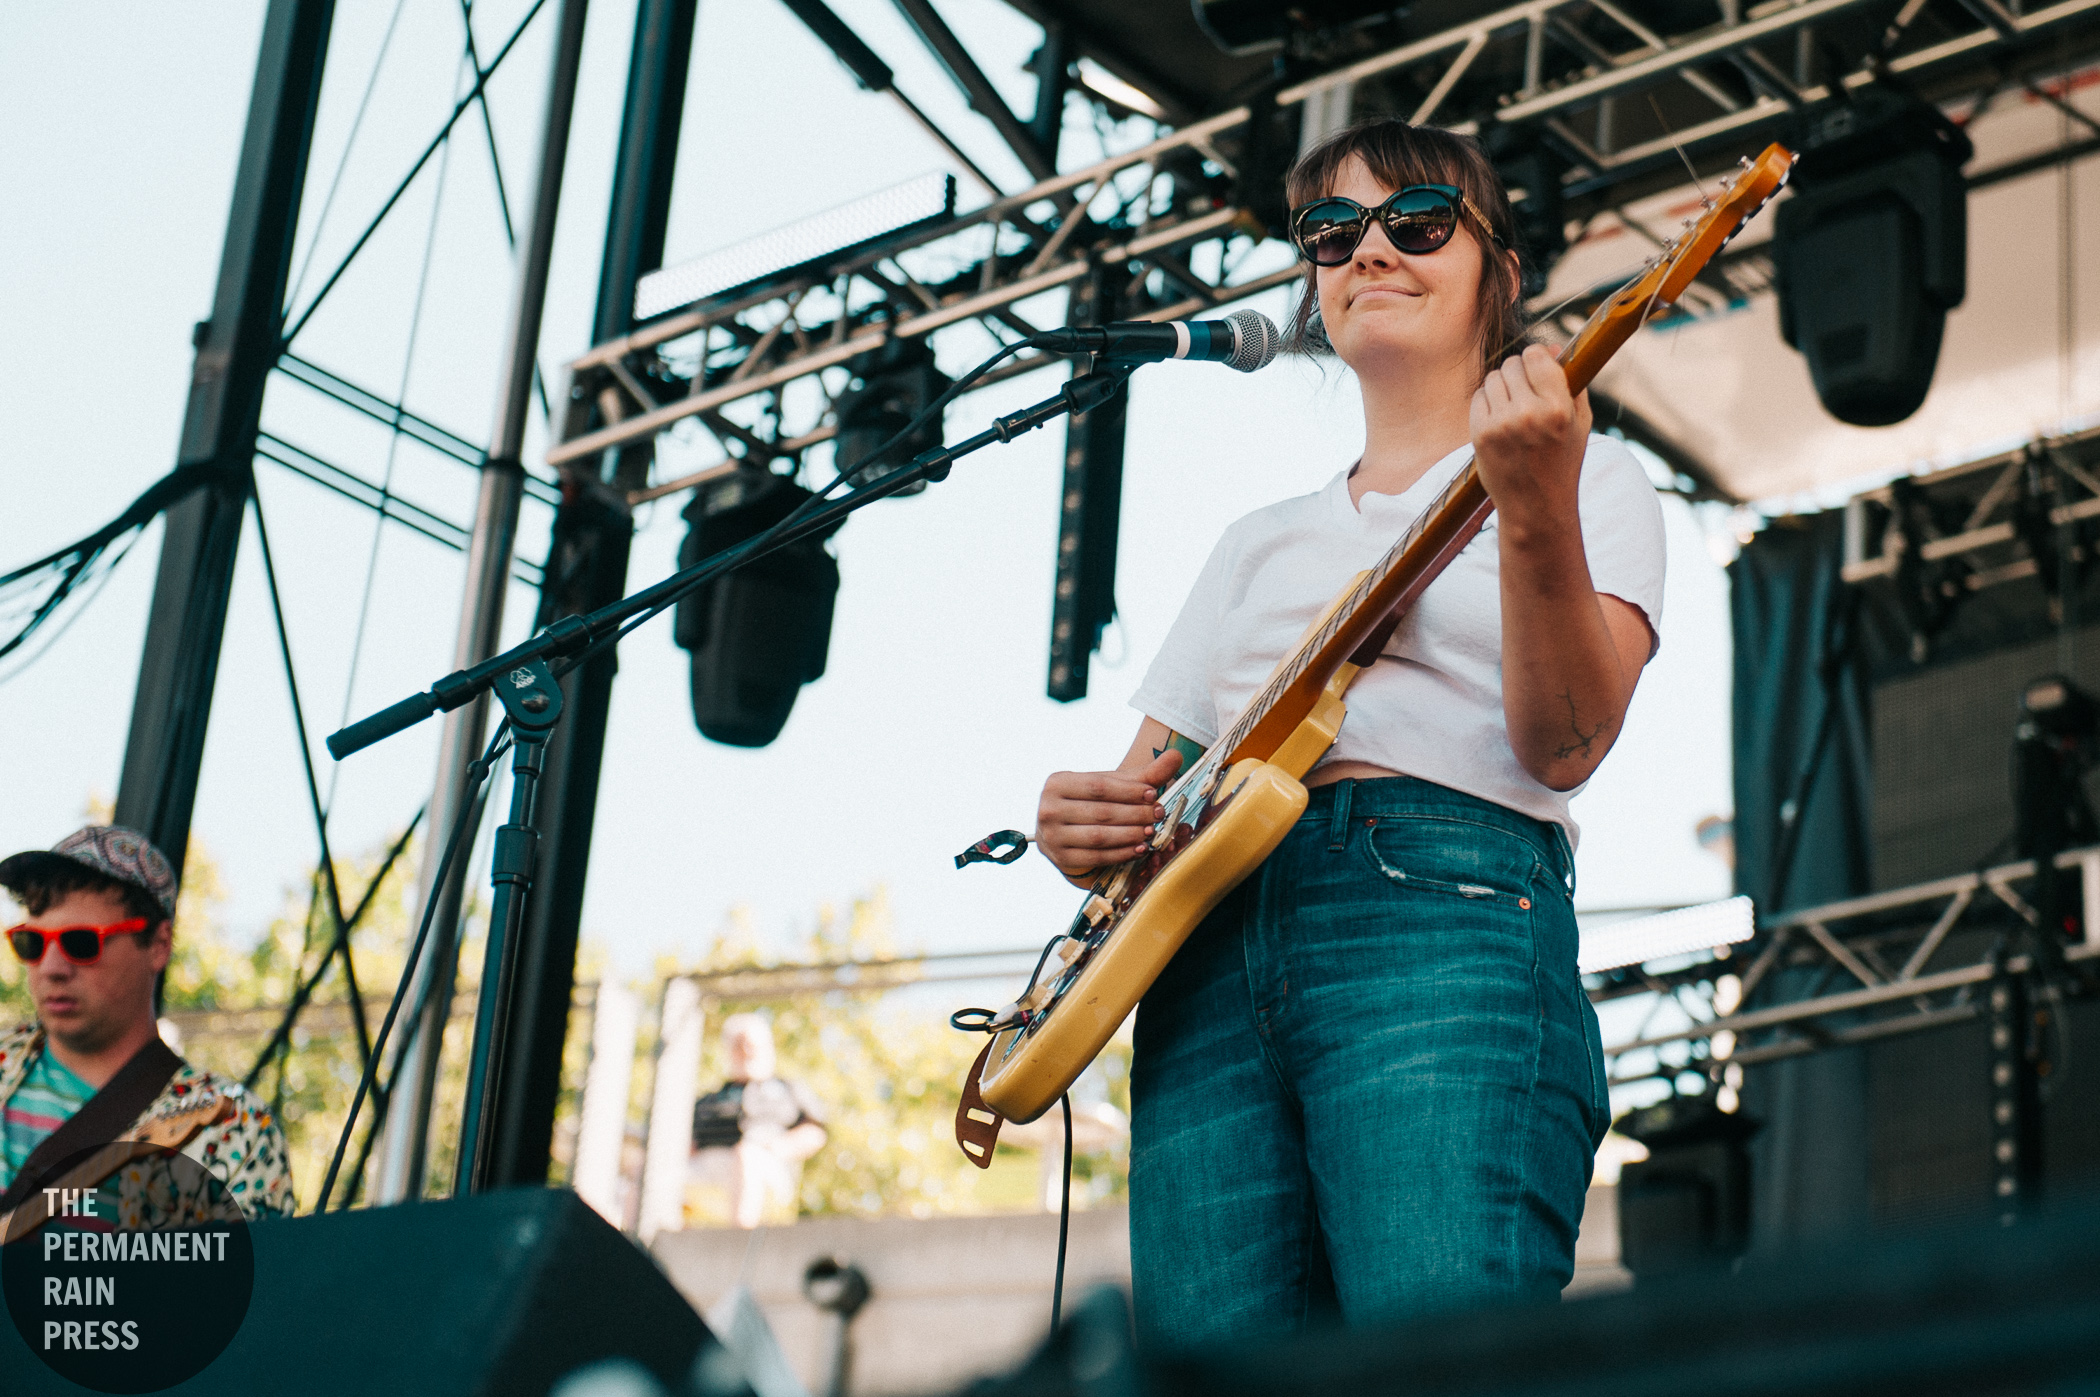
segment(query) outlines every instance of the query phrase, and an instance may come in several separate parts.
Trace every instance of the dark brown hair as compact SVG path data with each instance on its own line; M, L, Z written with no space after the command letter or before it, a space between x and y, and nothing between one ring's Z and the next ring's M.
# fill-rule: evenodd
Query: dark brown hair
M5 889L30 916L37 916L76 892L109 893L121 900L128 917L144 918L148 925L140 937L141 944L150 939L161 923L170 920L158 901L143 886L107 876L90 868L67 861L50 860L34 873L19 877Z
M1332 192L1351 156L1361 158L1373 176L1390 189L1426 183L1456 186L1487 221L1500 246L1489 240L1469 214L1461 214L1481 252L1482 263L1476 320L1482 377L1505 357L1522 349L1527 338L1516 270L1502 250L1517 245L1508 195L1492 164L1475 141L1432 127L1417 127L1392 117L1359 121L1321 141L1295 163L1285 178L1286 200L1292 210ZM1286 349L1298 353L1323 352L1330 348L1315 320L1318 307L1317 269L1308 263L1301 295L1285 337Z

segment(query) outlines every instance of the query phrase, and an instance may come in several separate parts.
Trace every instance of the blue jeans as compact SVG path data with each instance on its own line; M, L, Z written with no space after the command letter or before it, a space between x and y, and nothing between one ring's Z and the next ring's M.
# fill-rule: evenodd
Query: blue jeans
M1554 1298L1572 1275L1574 1245L1596 1147L1610 1122L1597 1020L1578 982L1571 856L1562 830L1497 805L1410 777L1325 785L1280 848L1199 927L1140 1004L1135 1025L1130 1220L1137 1325L1146 1344L1171 1348L1294 1328L1336 1308L1349 1324L1373 1324L1491 1302Z

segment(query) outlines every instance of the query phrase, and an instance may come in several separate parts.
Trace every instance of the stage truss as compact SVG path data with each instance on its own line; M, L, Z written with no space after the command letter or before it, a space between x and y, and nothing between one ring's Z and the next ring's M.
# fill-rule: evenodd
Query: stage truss
M1656 1004L1631 1037L1605 1045L1613 1085L1696 1074L1720 1081L1730 1066L1752 1065L1966 1021L1992 1012L1992 982L2042 971L2030 949L2035 910L2021 889L2033 884L2036 866L2029 860L1785 914L1763 925L1755 941L1674 968L1632 967L1589 978L1590 998L1598 1004L1632 995L1654 994ZM2055 866L2078 874L2083 940L2062 946L2068 965L2100 958L2100 846L2059 854ZM1768 980L1783 970L1824 987L1782 1003L1743 1010ZM1656 1019L1673 1006L1691 1020L1680 1028L1652 1029Z
M724 448L719 466L650 484L623 481L618 501L632 506L738 468L789 460L836 435L832 406L855 359L895 339L923 339L968 323L1004 342L1036 330L1015 307L1106 269L1149 283L1156 320L1206 314L1297 279L1270 238L1278 210L1248 191L1272 191L1291 152L1276 149L1295 113L1383 110L1502 143L1548 148L1568 219L1621 216L1626 203L1683 184L1686 160L1707 175L1791 129L1797 112L1887 74L1939 100L1988 100L2006 87L2036 87L2030 72L2086 51L2100 31L2100 0L2072 0L2025 12L1980 0L1946 16L1909 0L1883 24L1887 3L1841 0L1722 7L1723 22L1673 30L1652 28L1614 0L1531 0L1354 60L1185 125L1124 153L1051 178L855 256L692 305L588 351L567 366L566 400L546 462L574 483L605 481L604 454L697 420ZM1761 249L1709 267L1705 298L1721 308L1766 287ZM1837 78L1811 82L1817 45L1835 42L1850 66ZM1659 438L1648 443L1697 481L1697 464ZM1045 366L1047 359L1025 354L985 383ZM785 391L813 378L816 393Z

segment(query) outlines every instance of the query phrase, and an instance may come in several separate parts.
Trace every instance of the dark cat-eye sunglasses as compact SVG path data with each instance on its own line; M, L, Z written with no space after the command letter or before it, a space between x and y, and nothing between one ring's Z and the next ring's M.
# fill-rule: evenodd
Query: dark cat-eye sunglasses
M1401 252L1416 255L1432 252L1445 245L1455 232L1461 208L1472 215L1483 233L1498 246L1503 244L1486 219L1458 187L1438 184L1417 184L1400 189L1370 210L1348 197L1329 195L1302 205L1292 213L1290 227L1294 243L1308 260L1319 266L1338 266L1350 261L1374 218L1381 223L1394 247Z

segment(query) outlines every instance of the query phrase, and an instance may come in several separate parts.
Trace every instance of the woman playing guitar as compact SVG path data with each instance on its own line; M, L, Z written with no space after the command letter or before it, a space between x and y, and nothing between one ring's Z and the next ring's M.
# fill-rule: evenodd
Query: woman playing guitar
M1543 347L1501 358L1521 336L1518 264L1507 192L1473 142L1386 119L1348 128L1308 153L1287 177L1294 239L1310 264L1293 334L1300 348L1323 338L1360 381L1366 434L1361 459L1320 492L1260 509L1226 531L1132 703L1146 716L1116 771L1051 775L1041 797L1037 842L1072 882L1137 854L1162 813L1157 793L1228 725L1338 589L1375 562L1471 456L1497 509L1490 524L1436 580L1352 688L1341 736L1305 780L1313 799L1282 845L1192 935L1139 1004L1132 1089L1131 1236L1138 1324L1146 1341L1176 1346L1293 1327L1330 1308L1357 1325L1496 1300L1553 1297L1568 1280L1594 1151L1609 1122L1598 1026L1577 978L1570 799L1611 749L1658 634L1664 567L1663 519L1645 474L1621 443L1590 433L1590 409Z

